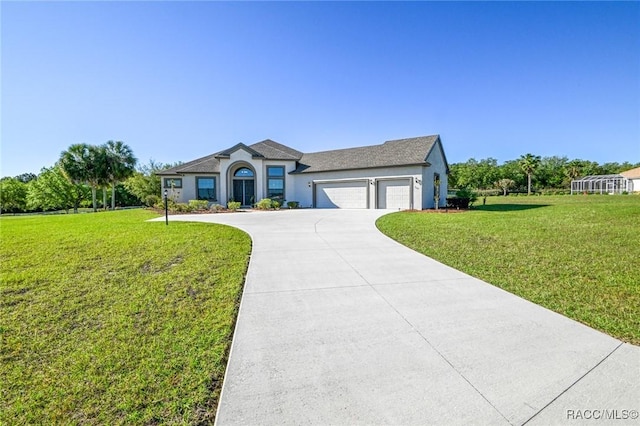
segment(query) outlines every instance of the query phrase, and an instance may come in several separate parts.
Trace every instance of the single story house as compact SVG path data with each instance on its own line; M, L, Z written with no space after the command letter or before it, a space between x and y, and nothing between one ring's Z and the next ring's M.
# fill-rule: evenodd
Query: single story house
M640 192L640 167L632 169L620 173L623 177L629 180L628 192Z
M448 165L439 135L427 136L387 141L383 144L311 153L304 153L269 139L250 145L239 143L231 147L161 172L163 190L167 189L169 196L178 202L186 202L195 199L226 205L228 201L239 201L243 207L249 207L264 198L277 199L283 201L297 201L302 208L422 209L446 206Z

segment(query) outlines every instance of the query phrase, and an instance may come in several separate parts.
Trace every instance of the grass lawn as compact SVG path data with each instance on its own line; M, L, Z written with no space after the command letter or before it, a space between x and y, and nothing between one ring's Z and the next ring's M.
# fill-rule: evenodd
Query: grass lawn
M439 261L627 342L640 345L640 196L578 196L488 197L486 206L480 205L469 212L450 214L415 212L399 212L379 218L377 225L381 231L405 245Z
M104 424L207 423L214 418L251 246L250 238L241 231L220 225L174 222L167 227L163 222L144 222L158 215L142 209L74 215L3 217L0 224L0 424Z

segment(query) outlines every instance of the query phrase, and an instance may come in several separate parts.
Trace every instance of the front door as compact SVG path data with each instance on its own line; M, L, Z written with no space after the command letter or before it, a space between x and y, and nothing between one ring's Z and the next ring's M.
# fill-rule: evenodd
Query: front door
M255 181L252 179L233 179L233 199L240 202L244 206L251 206L255 201Z

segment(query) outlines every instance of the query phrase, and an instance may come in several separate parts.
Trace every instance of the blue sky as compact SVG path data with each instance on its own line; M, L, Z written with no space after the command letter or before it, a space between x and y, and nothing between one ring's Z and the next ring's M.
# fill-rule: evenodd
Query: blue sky
M492 157L504 162L529 152L543 156L559 155L602 162L640 162L640 2L332 2L326 3L292 2L221 3L215 2L1 2L1 176L11 176L53 165L71 143L100 144L112 139L127 142L142 163L188 161L242 142L249 144L269 138L305 152L375 144L392 139L440 133L449 163Z

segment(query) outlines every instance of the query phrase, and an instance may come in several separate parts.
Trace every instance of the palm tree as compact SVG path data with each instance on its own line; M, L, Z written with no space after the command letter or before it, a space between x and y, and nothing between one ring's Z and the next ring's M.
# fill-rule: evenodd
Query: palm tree
M65 177L72 183L78 185L87 183L88 179L88 169L87 164L89 160L89 145L82 143L80 144L72 144L67 150L62 152L59 160L59 164ZM94 207L95 205L95 193L94 195Z
M80 143L71 145L67 150L62 152L59 163L65 175L71 182L77 184L86 183L92 188L92 200L94 213L97 211L96 191L98 187L102 185L105 180L106 172L105 149L101 147Z
M571 180L575 180L582 175L582 170L584 166L582 160L573 160L566 164L565 169L565 173L567 177Z
M521 169L527 174L528 182L528 195L531 195L531 182L533 174L540 164L541 160L541 156L535 156L529 153L528 154L521 156L518 161Z
M112 200L112 210L115 209L115 188L117 183L120 182L133 175L137 161L130 147L121 141L108 141L105 145L107 164L107 177L108 181L111 185L112 191L111 202Z

